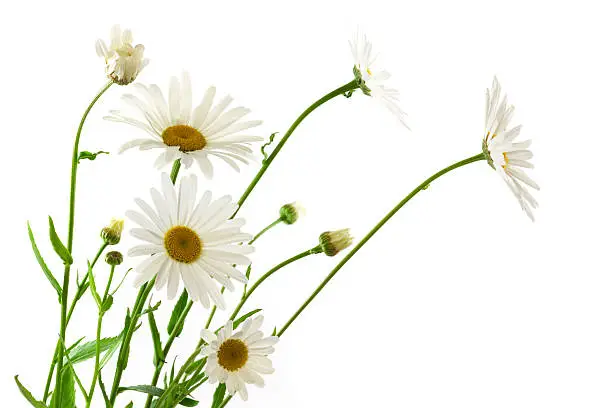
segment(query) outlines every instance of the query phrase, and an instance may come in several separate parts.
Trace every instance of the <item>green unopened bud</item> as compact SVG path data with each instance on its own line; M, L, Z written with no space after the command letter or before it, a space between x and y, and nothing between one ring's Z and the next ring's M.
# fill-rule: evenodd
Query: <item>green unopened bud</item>
M110 265L115 266L120 265L123 261L123 256L120 252L116 251L111 251L106 254L105 259L106 263Z
M289 225L293 224L298 221L298 219L306 213L304 209L299 203L295 202L294 203L286 204L281 207L280 212L280 219L285 223Z
M103 228L101 232L101 237L106 244L111 245L115 245L119 243L121 238L122 230L123 232L124 221L120 219L112 219L109 226Z
M328 231L321 234L319 238L320 246L324 253L328 256L334 256L351 245L353 240L352 236L350 234L349 229L343 229L336 231Z

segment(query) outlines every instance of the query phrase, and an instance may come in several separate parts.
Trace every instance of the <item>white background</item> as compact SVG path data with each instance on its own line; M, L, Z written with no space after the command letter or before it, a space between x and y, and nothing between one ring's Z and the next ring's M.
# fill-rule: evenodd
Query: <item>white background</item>
M252 388L249 402L233 401L231 406L272 407L610 407L612 403L612 282L609 255L611 224L609 186L611 76L609 12L605 2L463 1L393 2L328 1L280 2L260 1L207 2L45 1L4 3L0 15L2 53L1 130L2 230L0 382L4 407L27 407L11 379L16 374L40 398L58 331L59 309L55 295L32 256L25 223L30 220L45 258L59 279L62 267L46 238L46 215L53 215L61 235L65 235L72 140L82 111L105 80L102 61L95 55L94 40L105 38L114 22L131 28L152 62L139 79L166 88L169 76L191 71L197 99L211 83L254 111L251 117L265 120L259 134L284 131L310 102L351 79L352 58L346 41L358 26L369 34L379 55L378 64L393 73L392 85L399 89L412 131L407 131L375 101L357 92L350 100L340 97L315 112L295 133L243 209L252 233L273 220L281 204L299 199L308 209L308 216L292 227L280 226L259 242L254 260L255 275L313 244L323 230L349 227L361 238L395 203L435 170L479 152L484 122L484 92L496 74L517 109L514 122L524 124L523 135L534 140L534 177L542 187L535 224L528 220L503 182L483 161L449 174L416 197L347 265L285 335L272 358L277 371L262 390ZM145 197L160 178L152 166L156 154L136 151L85 162L80 166L75 254L81 273L99 244L98 231L112 216L121 216L137 196ZM265 284L246 306L265 308L265 330L282 325L339 259L317 256L293 265ZM91 113L82 140L82 149L112 151L129 138L142 135L137 129L101 120L106 111L122 107L119 97L126 90L114 87ZM124 385L147 384L153 370L150 338L146 322L135 338ZM238 197L258 168L255 164L238 174L220 163L214 181L201 180L200 188ZM172 354L184 358L192 349L208 312L196 305ZM71 340L94 334L95 310L89 298L78 308L68 333ZM126 284L103 326L108 337L120 331L125 310L137 292ZM206 385L194 395L207 407L213 388ZM163 329L172 303L165 301L157 319ZM122 395L119 407L142 398L135 393ZM79 366L85 383L90 382L91 366ZM126 238L118 248L125 251L133 241Z

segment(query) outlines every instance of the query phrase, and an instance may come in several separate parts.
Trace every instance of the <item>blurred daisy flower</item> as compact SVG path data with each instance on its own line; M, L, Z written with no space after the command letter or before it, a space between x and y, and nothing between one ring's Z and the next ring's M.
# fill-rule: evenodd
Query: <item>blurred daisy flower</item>
M531 140L515 142L521 131L520 125L507 129L514 112L514 106L507 103L507 95L502 96L501 86L495 77L491 89L487 90L486 99L485 134L482 145L484 154L491 167L496 170L514 194L522 208L533 222L534 218L533 209L538 208L538 204L528 189L539 190L539 186L527 175L523 169L533 169L533 165L529 160L534 156L530 150Z

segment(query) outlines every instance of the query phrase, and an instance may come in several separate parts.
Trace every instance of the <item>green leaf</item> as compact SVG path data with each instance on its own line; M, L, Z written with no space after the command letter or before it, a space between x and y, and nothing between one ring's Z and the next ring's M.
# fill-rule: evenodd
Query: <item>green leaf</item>
M32 406L36 408L47 408L47 406L42 402L35 399L29 390L22 385L18 378L17 374L14 378L17 385L21 393Z
M175 328L179 318L183 312L187 305L188 301L188 294L185 289L182 293L173 310L171 316L167 329L168 334L171 335ZM176 336L178 337L181 333L183 329L183 323L178 328Z
M100 369L102 369L108 362L117 351L121 345L121 344L123 340L124 333L122 332L119 336L115 337L116 341L108 348L106 353L102 358L100 362Z
M225 396L226 389L226 385L224 383L220 384L219 384L214 394L212 403L211 408L219 408L223 401Z
M133 408L134 405L133 402L131 402L124 408Z
M88 260L88 280L92 295L98 307L98 310L102 310L102 301L99 294L98 294L95 282L95 278L94 278L91 264L90 264Z
M160 338L160 334L155 320L154 313L148 313L148 319L152 337L154 348L154 355L153 364L157 367L158 362L164 360L164 357Z
M273 143L275 136L279 133L277 132L270 134L269 140L268 142L261 146L261 152L264 157L263 162L265 163L268 159L268 155L266 151L266 147L267 147Z
M240 324L253 315L263 310L261 309L256 309L254 310L249 312L244 315L233 321L233 330L237 329ZM225 326L221 326L214 332L217 333Z
M50 407L53 408L76 408L75 397L76 392L75 387L75 382L72 370L68 367L66 367L62 370L61 379L61 390L55 390L52 397Z
M82 362L94 357L96 353L96 341L91 341L78 346L69 352L68 356L72 363L74 364ZM101 353L111 349L117 345L121 343L121 335L117 336L108 338L104 338L100 340L100 351Z
M160 397L164 393L163 389L149 385L136 385L138 386L120 387L118 390L119 393L126 391L135 391L145 393L153 396ZM194 407L198 405L199 401L189 398L185 398L179 402L180 405L188 407Z
M203 358L193 361L187 368L185 371L186 374L191 374L197 370L197 368L198 368L206 362L207 358L208 357L203 357Z
M114 302L114 299L112 295L108 295L108 297L104 301L102 305L102 311L105 312L109 310L112 306Z
M92 160L92 161L96 159L98 155L103 154L109 154L109 152L103 151L99 151L94 153L87 151L81 151L79 155L78 160L79 164L82 159Z
M55 251L65 264L70 265L74 262L73 261L71 254L61 241L57 233L51 216L49 216L49 229L50 239L53 247Z
M144 315L155 311L160 307L161 303L161 301L158 301L154 306L150 306L139 314L139 316L143 316Z
M32 249L37 260L45 275L51 284L55 289L57 293L59 298L61 299L62 293L62 289L58 282L53 275L47 266L39 251L32 231L29 222L27 224L29 237L32 247Z

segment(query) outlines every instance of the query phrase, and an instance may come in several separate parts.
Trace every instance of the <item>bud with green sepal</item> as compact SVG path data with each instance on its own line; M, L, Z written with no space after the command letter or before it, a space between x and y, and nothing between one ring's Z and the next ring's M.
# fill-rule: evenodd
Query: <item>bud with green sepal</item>
M101 237L106 244L111 245L115 245L119 243L121 239L121 235L123 230L124 225L124 221L121 219L112 219L109 226L103 228L101 232Z
M299 203L295 202L294 203L286 204L281 207L280 212L280 220L286 224L289 225L293 224L298 221L299 218L305 214L305 210Z
M319 245L323 252L328 256L334 256L351 245L353 241L353 238L350 233L349 229L341 229L343 230L332 231L328 231L321 234L319 238Z

